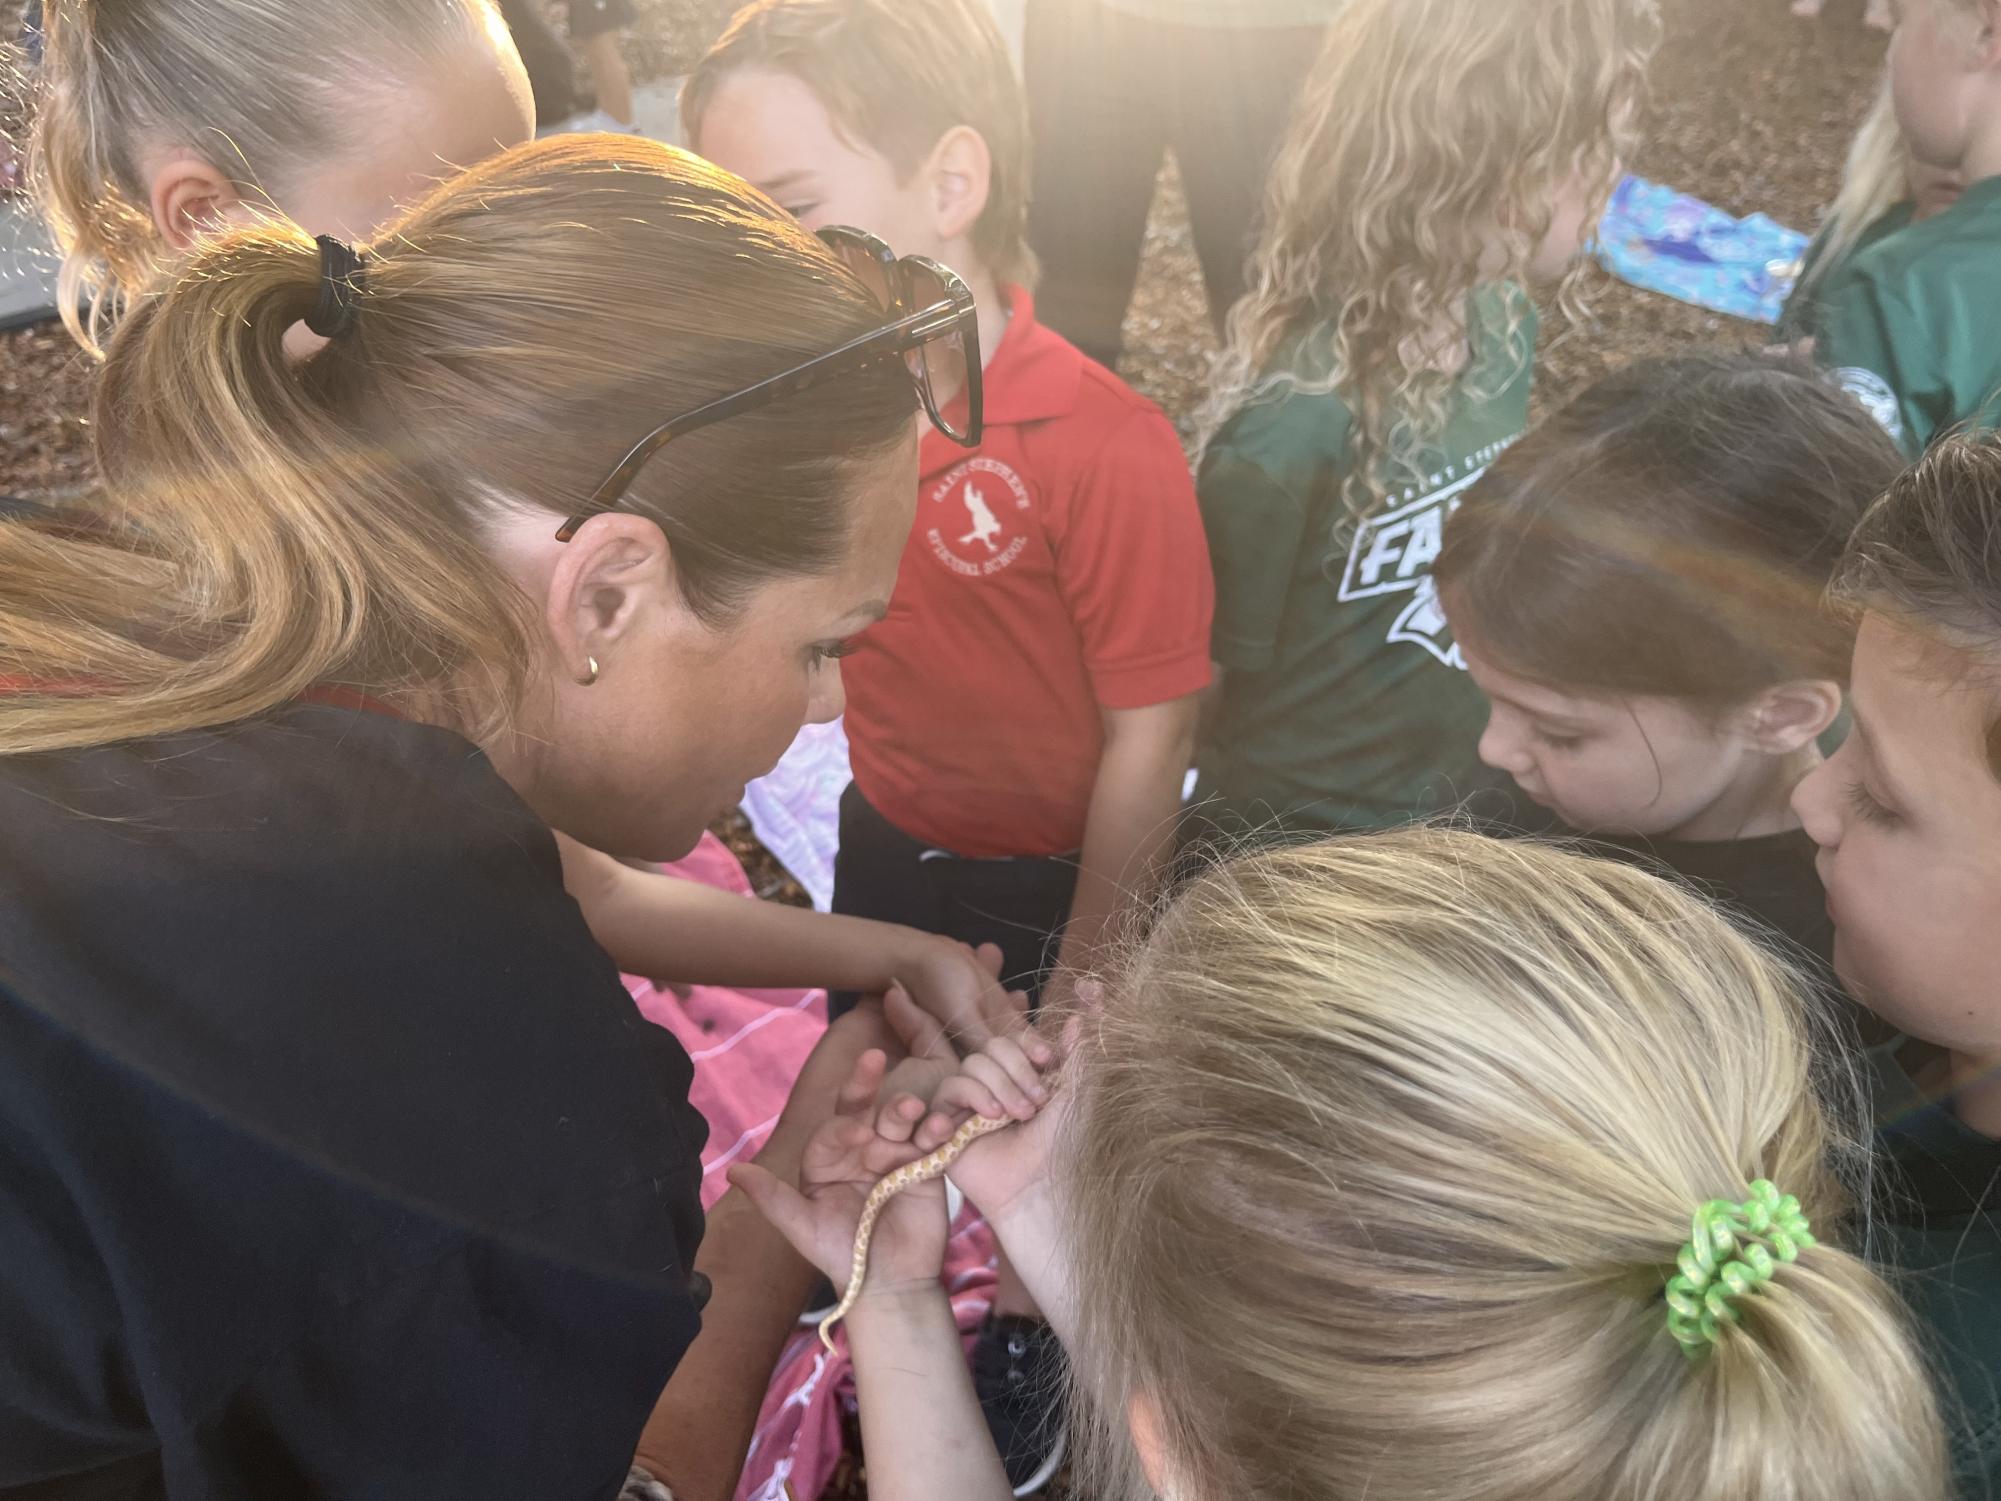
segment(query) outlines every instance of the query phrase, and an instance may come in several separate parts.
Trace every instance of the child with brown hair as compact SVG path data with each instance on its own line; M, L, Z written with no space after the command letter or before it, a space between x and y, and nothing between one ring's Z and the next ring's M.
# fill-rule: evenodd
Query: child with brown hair
M1185 455L1163 414L1036 320L1024 226L1028 194L1025 110L1012 64L984 0L762 0L743 9L687 83L682 115L695 148L754 182L810 226L849 223L956 269L972 289L979 309L986 425L974 452L926 440L917 513L888 617L862 635L845 665L854 781L842 801L833 908L1002 948L1006 982L1034 990L1059 967L1085 968L1121 907L1150 891L1171 847L1201 691L1206 686L1212 581ZM1017 1485L1039 1486L1061 1455L1037 1395L1057 1357L1016 1284L1004 1276L996 1320L984 1331L974 1359Z
M1838 751L1796 789L1793 806L1816 844L1834 930L1834 967L1854 995L1908 1037L1896 1058L1912 1087L1908 1108L1888 1121L1881 1140L1903 1173L1905 1190L1881 1211L1914 1301L1930 1326L1962 1413L1955 1427L1955 1459L1967 1496L2001 1493L2001 1243L1995 1196L2001 1177L2001 998L1993 942L2001 918L2001 649L2001 437L1948 439L1893 484L1854 532L1838 582L1837 598L1860 614L1851 677L1853 729Z
M1851 529L1901 468L1896 446L1870 417L1814 367L1754 355L1700 354L1638 362L1600 381L1513 446L1460 498L1434 569L1442 605L1471 677L1490 705L1479 755L1567 825L1634 859L1658 864L1759 921L1826 969L1833 944L1811 842L1788 804L1795 784L1821 760L1817 740L1840 712L1853 628L1819 605Z
M1199 487L1218 583L1213 653L1224 674L1198 753L1202 815L1229 839L1271 827L1370 829L1449 807L1493 781L1474 753L1481 707L1438 608L1430 573L1445 519L1463 490L1526 428L1537 318L1526 287L1564 281L1631 145L1657 22L1652 0L1350 0L1339 10L1272 174L1265 224L1245 298L1236 306L1205 418Z
M1302 1498L1330 1501L1945 1501L1947 1446L1908 1316L1884 1280L1848 1248L1842 1169L1858 1158L1847 1112L1822 1105L1810 999L1785 967L1691 894L1637 870L1528 842L1420 828L1270 851L1218 865L1186 886L1080 1019L1054 1102L1033 1123L975 1141L950 1171L1030 1276L1078 1354L1077 1428L1088 1435L1078 1492L1112 1501ZM1007 1494L979 1429L935 1269L943 1228L941 1195L921 1188L889 1206L851 1322L872 1496L889 1501L987 1501ZM895 1100L871 1132L846 1119L822 1130L802 1168L803 1195L756 1171L737 1179L800 1250L842 1277L863 1191L937 1138Z

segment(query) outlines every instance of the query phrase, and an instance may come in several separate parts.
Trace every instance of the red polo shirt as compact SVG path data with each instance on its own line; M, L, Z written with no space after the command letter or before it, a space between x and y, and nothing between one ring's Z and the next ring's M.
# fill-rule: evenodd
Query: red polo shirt
M843 667L854 778L863 796L890 821L919 840L968 857L1053 855L1079 850L1103 743L1102 710L1147 707L1198 692L1209 683L1213 581L1192 479L1176 433L1160 410L1035 319L1030 294L1010 287L1011 324L985 371L985 434L978 450L964 450L933 430L923 441L918 511L887 618L866 632Z

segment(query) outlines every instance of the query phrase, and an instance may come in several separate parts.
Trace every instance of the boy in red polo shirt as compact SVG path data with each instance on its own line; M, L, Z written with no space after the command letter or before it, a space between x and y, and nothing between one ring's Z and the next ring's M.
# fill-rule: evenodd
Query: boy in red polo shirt
M1208 684L1213 582L1190 474L1175 432L1160 411L1035 319L1026 241L1027 129L1021 91L1003 40L983 0L758 0L740 12L688 82L681 105L688 138L704 155L758 185L811 227L848 223L954 268L977 295L985 370L985 438L971 453L934 434L923 442L918 513L887 618L860 638L843 666L854 782L843 798L834 908L1001 946L1006 979L1033 989L1056 967L1086 967L1123 904L1150 893L1171 849L1202 689ZM1005 1275L998 1310L975 1353L975 1374L1016 1485L1033 1488L1053 1446L1030 1441L1049 1399L1010 1416L996 1397L1037 1387L1038 1329L1014 1318L1030 1305Z

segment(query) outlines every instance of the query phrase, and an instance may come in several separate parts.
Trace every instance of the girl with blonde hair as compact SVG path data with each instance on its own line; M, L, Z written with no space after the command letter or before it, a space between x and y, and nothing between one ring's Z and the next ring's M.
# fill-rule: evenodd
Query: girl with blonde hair
M883 609L911 521L918 401L907 359L949 364L974 318L970 297L891 306L873 252L816 238L738 180L685 154L633 138L577 137L520 148L473 169L356 247L280 221L204 237L183 272L123 317L94 391L104 505L0 524L0 1141L0 1236L8 1247L0 1345L0 1491L288 1496L613 1495L670 1370L669 1479L726 1492L775 1353L809 1289L805 1270L725 1200L704 1230L688 1055L638 1014L563 884L554 828L622 858L675 859L808 720L839 712L838 645ZM790 1173L812 1113L781 1123L765 1159ZM870 1022L834 1033L838 1082ZM322 342L302 361L284 347L301 321Z
M1529 284L1563 283L1631 145L1658 22L1652 0L1352 0L1340 10L1272 174L1264 229L1203 417L1200 492L1219 586L1213 652L1226 677L1197 758L1210 817L1233 833L1275 822L1312 828L1375 827L1449 805L1487 781L1474 754L1481 712L1437 608L1427 569L1455 495L1526 426L1536 319Z
M1886 1284L1844 1245L1842 1165L1858 1160L1844 1122L1819 1102L1809 1000L1783 965L1696 898L1646 873L1538 844L1426 828L1273 850L1214 867L1186 887L1080 1020L1055 1104L1029 1125L975 1142L952 1175L1035 1279L1076 1355L1083 1494L1178 1501L1940 1501L1947 1494L1942 1426L1906 1318ZM923 1198L891 1205L852 1325L873 1496L999 1496L962 1383L948 1315L911 1274L942 1233L942 1208ZM887 1134L831 1123L807 1152L803 1198L756 1172L741 1176L794 1242L841 1271L861 1187L907 1152L910 1112L892 1109Z
M2001 4L1994 0L1900 0L1887 60L1888 117L1880 104L1864 131L1850 170L1858 211L1842 223L1864 226L1855 246L1811 281L1797 332L1812 338L1815 357L1881 421L1910 460L1920 457L1937 439L1960 428L1992 429L2001 423L2001 222ZM1909 160L1903 194L1912 204L1868 219L1868 211L1896 192L1890 125Z
M1898 126L1890 78L1886 72L1871 109L1850 144L1840 188L1801 264L1798 279L1781 312L1777 328L1780 339L1793 342L1812 338L1816 315L1816 289L1851 257L1913 222L1922 222L1950 206L1959 197L1959 175L1918 160L1910 151Z
M97 0L47 0L42 63L36 74L29 174L38 206L63 254L58 306L73 335L95 350L122 307L206 232L279 214L314 232L359 239L448 174L533 135L526 73L490 0L342 0L322 5L276 0L170 0L147 4L104 4Z

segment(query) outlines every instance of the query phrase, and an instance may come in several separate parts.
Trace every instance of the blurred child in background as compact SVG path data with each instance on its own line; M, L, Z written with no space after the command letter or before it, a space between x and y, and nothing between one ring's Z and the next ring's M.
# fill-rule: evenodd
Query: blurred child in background
M1854 255L1915 222L1925 221L1957 201L1961 186L1956 169L1942 169L1918 160L1909 150L1898 127L1890 78L1886 72L1875 101L1850 146L1839 191L1804 257L1797 280L1781 312L1776 332L1787 344L1811 340L1818 315L1818 288Z
M1903 0L1889 50L1888 83L1897 130L1911 159L1906 187L1913 208L1906 222L1882 218L1896 192L1894 158L1880 114L1870 120L1850 164L1857 211L1836 223L1856 239L1844 260L1824 254L1828 269L1811 280L1811 310L1790 322L1792 332L1814 339L1815 354L1882 421L1908 457L1915 458L1937 437L1961 424L1986 428L2001 418L2001 0ZM1920 212L1957 184L1958 198L1925 218Z
M276 212L315 232L356 240L444 178L532 135L533 125L526 75L505 27L487 0L351 0L339 6L278 7L235 0L169 0L142 6L103 6L83 0L49 0L31 146L31 175L38 205L63 255L58 302L67 327L89 345L107 330L122 306L206 232Z

